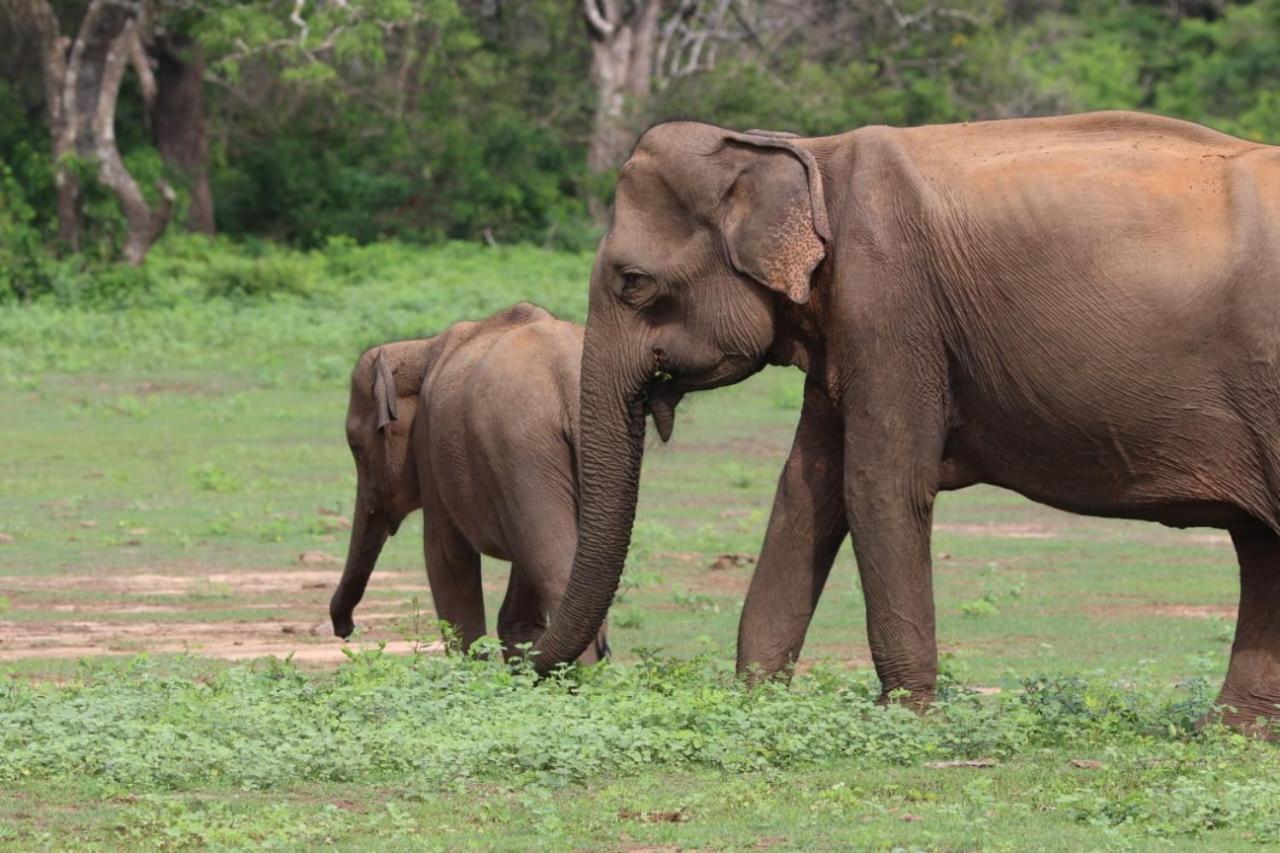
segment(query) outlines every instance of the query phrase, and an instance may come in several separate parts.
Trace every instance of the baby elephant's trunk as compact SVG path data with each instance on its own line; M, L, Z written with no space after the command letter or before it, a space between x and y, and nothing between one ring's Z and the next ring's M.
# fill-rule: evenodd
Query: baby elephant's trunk
M342 578L331 599L330 612L335 636L348 638L354 629L353 612L362 597L381 550L390 532L388 517L384 512L367 510L364 500L358 500L356 508L346 564Z

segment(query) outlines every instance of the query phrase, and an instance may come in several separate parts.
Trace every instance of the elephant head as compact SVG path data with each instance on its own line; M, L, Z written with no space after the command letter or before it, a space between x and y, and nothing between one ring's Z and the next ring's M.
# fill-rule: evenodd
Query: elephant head
M362 597L374 565L388 536L394 535L403 519L421 505L416 467L410 436L418 399L434 339L401 341L373 348L362 355L353 371L346 423L347 439L357 467L357 492L349 548L343 576L331 599L330 612L335 635L346 638L354 631L353 610Z
M618 176L612 225L599 248L592 272L581 375L579 447L579 539L569 585L553 624L536 645L534 665L543 672L577 657L594 637L613 599L629 546L636 505L647 409L664 441L671 435L675 406L685 392L736 383L766 366L775 340L779 311L809 301L811 279L831 243L821 177L813 155L789 135L733 132L700 123L674 122L655 126L644 135Z

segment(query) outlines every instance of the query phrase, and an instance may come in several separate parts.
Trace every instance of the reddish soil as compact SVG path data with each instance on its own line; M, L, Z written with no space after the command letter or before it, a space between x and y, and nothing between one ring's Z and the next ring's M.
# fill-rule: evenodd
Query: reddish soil
M336 664L345 659L342 641L332 635L327 616L327 601L337 577L337 570L294 570L213 571L175 567L162 569L143 568L133 573L6 578L6 592L12 603L8 612L0 615L0 661L40 658L70 659L98 655L152 653L191 653L231 660L292 655L295 661L317 665ZM410 653L416 644L405 640L399 626L408 616L408 608L374 597L356 612L362 635L356 647L385 641L387 652ZM375 588L385 593L391 590L430 600L419 573L383 571L376 577ZM433 617L429 611L422 614L420 634L434 641ZM200 618L208 611L252 613L241 618ZM137 597L173 599L173 603L137 602ZM68 603L67 595L86 596L92 600ZM418 648L439 651L440 643L426 642Z
M1220 618L1228 621L1235 620L1237 616L1237 607L1233 605L1189 605L1146 603L1100 605L1083 608L1085 612L1105 618L1116 619L1137 616L1149 616L1200 619Z
M998 538L1021 539L1047 539L1055 537L1060 531L1045 525L1031 524L988 523L983 524L935 523L933 529L935 533L981 536Z

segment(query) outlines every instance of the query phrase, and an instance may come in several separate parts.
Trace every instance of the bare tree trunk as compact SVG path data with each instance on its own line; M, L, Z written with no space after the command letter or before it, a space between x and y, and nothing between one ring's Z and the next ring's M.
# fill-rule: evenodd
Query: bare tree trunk
M154 52L158 63L156 97L150 111L153 135L158 149L164 160L180 171L188 181L190 201L186 226L194 232L212 235L215 231L213 201L209 183L207 134L204 121L203 82L205 63L203 53L198 45L184 43L171 39L157 41Z
M596 88L597 102L587 160L588 170L595 175L610 172L620 166L634 143L638 129L635 125L636 108L650 95L654 55L663 0L637 0L633 13L627 14L624 7L626 0L582 0L592 47L591 78ZM602 224L608 213L601 199L593 193L589 200L593 220Z
M81 229L80 194L78 182L74 173L61 165L72 152L64 133L63 86L66 78L67 52L70 46L69 39L61 35L57 17L47 0L3 0L2 5L12 20L16 32L29 32L38 46L48 121L56 169L55 178L58 200L59 240L74 250L78 250Z
M126 219L126 235L122 253L124 261L132 265L140 264L150 248L163 232L171 215L175 194L167 184L161 184L161 200L155 211L150 208L137 183L125 167L115 142L114 119L120 85L138 35L137 30L140 7L108 1L91 5L89 15L93 13L95 6L104 10L96 21L97 37L84 40L84 26L76 46L86 44L76 86L77 109L73 115L79 122L76 144L81 155L97 158L99 182L116 194ZM118 27L112 19L124 21Z
M114 116L124 69L141 51L138 29L143 10L141 0L91 0L74 42L62 35L54 12L48 0L3 0L3 5L19 23L35 34L40 44L41 65L55 161L60 240L78 250L83 224L80 186L72 159L77 158L97 164L97 181L116 194L128 224L122 257L131 264L138 264L164 229L172 212L173 190L161 181L161 202L153 212L119 155L114 136ZM145 94L149 89L149 67L139 68Z

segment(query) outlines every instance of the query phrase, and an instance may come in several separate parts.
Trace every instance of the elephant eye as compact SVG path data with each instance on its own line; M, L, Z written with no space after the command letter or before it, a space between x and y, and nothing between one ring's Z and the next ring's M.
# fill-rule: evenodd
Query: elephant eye
M620 294L623 299L634 304L644 300L647 293L651 292L654 279L646 273L634 270L630 270L622 272Z

